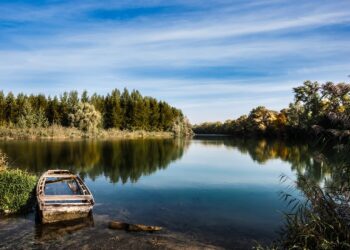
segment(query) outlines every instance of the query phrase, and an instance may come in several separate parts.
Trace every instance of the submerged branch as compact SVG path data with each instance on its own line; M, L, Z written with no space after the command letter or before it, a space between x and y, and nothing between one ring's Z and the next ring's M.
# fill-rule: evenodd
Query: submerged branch
M156 226L151 226L139 224L131 224L123 222L117 221L112 221L110 222L109 222L108 226L110 229L123 230L137 232L143 231L144 232L153 232L162 230L162 227Z

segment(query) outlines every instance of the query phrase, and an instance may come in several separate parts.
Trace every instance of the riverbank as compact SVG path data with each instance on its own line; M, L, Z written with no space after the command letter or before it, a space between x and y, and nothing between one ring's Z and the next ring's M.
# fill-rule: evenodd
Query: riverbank
M54 125L53 126L38 128L14 128L0 127L0 140L15 140L20 139L31 140L42 139L55 140L78 139L90 138L103 139L121 139L125 138L129 139L144 138L172 138L176 135L172 132L158 131L149 131L139 130L133 131L113 129L104 130L102 129L94 131L85 132L76 128L72 127L65 127Z
M304 141L311 140L315 142L318 141L322 141L322 143L337 144L350 144L350 130L332 129L326 129L321 126L317 125L313 125L310 129L303 129L289 128L282 131L269 131L265 132L257 131L242 131L230 133L212 133L210 129L208 133L204 133L201 131L198 133L194 127L195 137L207 138L214 137L246 138L271 139L278 139L287 140L291 141L296 140Z

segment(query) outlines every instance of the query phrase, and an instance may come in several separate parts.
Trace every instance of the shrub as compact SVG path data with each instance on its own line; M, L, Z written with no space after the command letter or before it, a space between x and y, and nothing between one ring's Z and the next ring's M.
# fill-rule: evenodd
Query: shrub
M101 121L101 116L100 112L96 111L95 107L92 105L88 103L80 103L74 108L73 113L69 114L69 119L71 123L71 125L85 132L91 131L95 131L100 125L102 120Z
M28 203L33 193L33 190L36 185L37 177L30 174L24 171L15 169L7 169L0 172L0 212L7 213L16 213L21 211Z

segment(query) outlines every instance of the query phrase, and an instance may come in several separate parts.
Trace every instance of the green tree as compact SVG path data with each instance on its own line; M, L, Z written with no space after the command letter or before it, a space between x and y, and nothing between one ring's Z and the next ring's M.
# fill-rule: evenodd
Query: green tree
M123 129L131 129L131 121L132 103L131 98L128 90L125 88L121 96L121 102L120 100L123 117L122 126Z
M47 110L46 113L47 118L50 125L57 124L61 124L62 115L60 112L60 104L58 99L56 96L52 99L49 97Z
M90 102L89 101L89 99L88 92L86 90L84 90L81 96L81 102L86 103Z
M150 113L149 114L149 126L150 130L158 130L160 127L160 123L159 125L160 119L160 112L159 105L156 99L152 98L149 98Z
M0 126L4 126L6 123L6 112L5 114L6 106L6 101L5 96L3 92L4 91L0 91Z
M114 128L121 129L123 120L123 114L121 109L120 92L118 89L116 89L112 91L111 95L107 95L104 101L105 102L104 107L104 127L107 128Z
M21 128L30 128L34 126L35 120L35 116L30 102L29 99L19 96L17 97L18 109L18 113L17 126Z
M159 118L159 129L165 131L169 131L171 128L173 124L174 119L175 121L174 111L168 104L162 101L159 104L160 115Z
M146 127L145 124L145 120L143 99L141 95L138 91L134 90L131 92L130 99L131 97L130 108L130 114L131 128L134 130L140 129L144 129Z
M67 103L68 104L68 108L70 112L76 108L78 106L79 102L79 96L77 91L71 91L70 93L69 91Z
M321 88L319 83L317 82L305 81L303 85L304 86L297 87L293 89L295 94L295 105L300 104L303 106L303 110L304 114L302 115L306 118L305 120L307 126L309 126L313 124L317 121L320 116L320 113L322 108L322 104L321 100L320 91Z
M9 92L7 95L6 100L6 104L5 111L6 121L8 125L15 124L16 122L17 116L16 112L17 108L16 100L12 92Z
M105 103L104 97L100 95L98 95L95 93L91 96L90 101L90 103L95 107L98 112L103 113L105 109L104 105Z
M59 113L61 114L61 125L66 127L70 125L69 119L68 114L69 116L70 111L68 103L68 93L66 92L64 92L60 97Z

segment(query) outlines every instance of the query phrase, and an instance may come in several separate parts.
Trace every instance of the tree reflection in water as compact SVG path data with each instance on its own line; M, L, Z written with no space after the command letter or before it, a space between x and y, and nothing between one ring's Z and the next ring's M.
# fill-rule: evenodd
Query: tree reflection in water
M94 140L61 142L45 141L17 141L0 143L1 150L9 156L11 165L39 174L49 169L61 168L68 169L80 174L83 178L87 176L93 179L101 175L108 177L113 183L119 182L124 183L128 181L135 182L143 175L149 175L160 169L165 169L172 162L181 158L191 141L178 139L149 139L147 140L132 140L102 141ZM255 161L260 164L266 164L269 160L278 159L289 163L292 169L299 175L301 174L316 182L336 183L341 176L335 169L350 162L345 150L340 150L336 147L321 148L320 144L294 141L223 137L219 138L208 138L194 139L202 145L224 146L236 149L243 154L247 154Z
M345 148L340 148L337 146L330 146L324 147L325 143L293 141L272 139L240 138L227 137L225 138L206 137L204 140L203 136L200 140L203 145L224 145L229 148L234 148L238 150L243 154L247 154L255 161L260 164L264 165L270 160L278 159L290 163L291 169L296 172L297 176L301 175L316 183L321 184L328 187L332 186L334 188L338 182L341 182L341 171L337 171L345 165L350 165L350 156Z
M120 182L125 184L127 181L136 182L142 175L149 175L155 172L159 169L165 169L171 162L181 158L188 146L188 141L177 139L151 139L149 140L130 140L108 141L94 141L94 140L62 142L42 141L25 141L1 142L0 147L2 151L8 155L11 160L10 164L17 167L39 174L49 169L69 169L74 172L79 173L82 178L87 176L93 180L98 176L103 175L107 177L114 183Z

